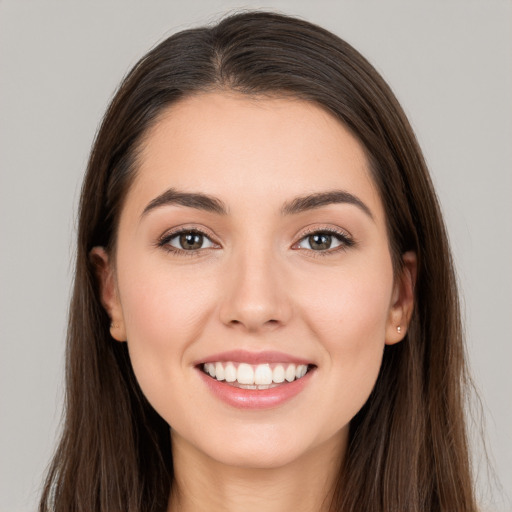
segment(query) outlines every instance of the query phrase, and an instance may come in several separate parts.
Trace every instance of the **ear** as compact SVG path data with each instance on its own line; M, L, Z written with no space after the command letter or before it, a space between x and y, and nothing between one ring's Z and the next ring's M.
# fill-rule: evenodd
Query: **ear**
M417 258L415 253L411 251L402 254L403 266L401 273L396 277L386 331L385 344L390 345L400 342L405 337L414 308L414 291L417 273Z
M90 259L94 266L98 282L100 293L100 299L103 306L111 320L110 331L112 337L118 341L126 341L126 335L124 319L116 285L114 269L107 252L103 247L94 247L89 254Z

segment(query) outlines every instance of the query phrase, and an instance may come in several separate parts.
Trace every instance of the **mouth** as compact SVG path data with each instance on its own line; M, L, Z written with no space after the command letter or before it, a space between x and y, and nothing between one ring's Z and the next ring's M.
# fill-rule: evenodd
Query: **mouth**
M194 366L206 387L215 397L229 406L246 410L262 410L281 406L303 395L303 390L313 388L317 371L317 365L306 359L282 352L274 351L262 351L233 350L225 352L213 354L206 358L195 362ZM309 398L314 396L308 393Z
M198 365L199 369L210 378L228 385L234 388L250 390L266 390L282 386L299 380L303 378L316 367L311 364L303 364L272 362L256 364L251 364L242 362L228 361L212 361Z

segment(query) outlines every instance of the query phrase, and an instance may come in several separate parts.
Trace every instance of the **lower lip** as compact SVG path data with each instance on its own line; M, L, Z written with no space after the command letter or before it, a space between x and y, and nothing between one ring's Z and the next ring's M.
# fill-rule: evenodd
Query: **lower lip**
M222 381L218 381L198 369L201 377L212 393L224 402L231 406L242 409L263 409L276 407L290 400L301 392L311 379L314 369L310 370L305 376L292 382L287 382L272 388L261 390L243 389L232 386Z

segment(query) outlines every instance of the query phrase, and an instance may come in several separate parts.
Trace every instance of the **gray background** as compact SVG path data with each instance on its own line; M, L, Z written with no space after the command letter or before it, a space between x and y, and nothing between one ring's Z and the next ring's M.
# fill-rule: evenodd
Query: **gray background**
M214 20L222 13L239 7L268 7L304 17L339 34L367 56L390 83L410 117L426 155L442 203L456 259L464 306L470 364L482 399L486 439L500 487L482 462L482 443L474 441L475 460L484 510L510 511L512 490L512 326L512 2L505 0L466 0L266 1L242 3L227 1L106 1L100 2L0 0L0 512L35 511L42 475L53 449L61 413L64 335L72 269L76 206L80 184L95 129L119 80L151 46L172 32Z

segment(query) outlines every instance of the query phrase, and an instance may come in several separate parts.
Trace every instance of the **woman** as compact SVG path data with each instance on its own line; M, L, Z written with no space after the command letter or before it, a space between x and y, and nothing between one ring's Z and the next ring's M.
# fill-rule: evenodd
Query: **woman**
M475 511L462 406L465 372L457 293L445 229L425 163L406 118L388 86L365 59L341 39L310 23L275 14L251 12L228 17L214 27L185 31L170 37L146 55L125 79L108 110L93 148L81 196L77 264L68 338L66 423L50 472L39 510L158 511L218 510Z

